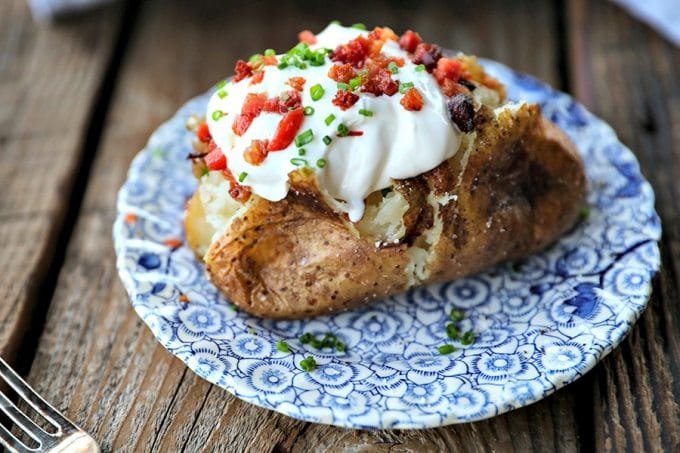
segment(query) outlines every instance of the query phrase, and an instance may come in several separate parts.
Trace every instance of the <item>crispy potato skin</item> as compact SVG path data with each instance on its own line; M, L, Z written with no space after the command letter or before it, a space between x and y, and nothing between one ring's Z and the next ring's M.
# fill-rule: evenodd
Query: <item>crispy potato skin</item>
M442 223L441 235L428 248L427 277L422 283L451 280L475 273L497 263L526 256L550 244L575 223L585 194L586 184L583 164L573 145L561 130L541 116L538 106L526 104L514 114L503 114L496 119L489 115L476 128L477 140L466 161L463 150L430 172L397 183L396 187L410 203L404 220L408 232L400 244L379 247L363 238L346 218L331 208L317 186L313 174L296 173L292 176L290 193L284 200L274 203L255 196L248 208L233 221L225 233L211 245L205 257L210 279L239 307L257 316L281 319L304 318L347 309L408 289L410 279L407 270L410 261L408 249L424 231L432 227L436 216ZM427 202L427 194L446 195L451 201L433 206ZM187 229L196 230L198 207L187 212Z

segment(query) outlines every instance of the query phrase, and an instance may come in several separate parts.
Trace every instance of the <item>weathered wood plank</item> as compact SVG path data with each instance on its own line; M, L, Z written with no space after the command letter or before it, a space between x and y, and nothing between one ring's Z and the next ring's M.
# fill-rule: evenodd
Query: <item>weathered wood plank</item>
M24 0L7 0L0 3L0 182L0 243L3 248L0 261L0 354L12 361L26 332L36 305L46 307L46 301L40 300L48 269L53 262L59 234L63 227L75 178L84 155L84 144L89 119L114 46L120 9L116 6L94 14L86 20L77 20L49 27L35 25Z
M592 414L595 446L599 449L621 451L680 451L680 432L678 428L680 392L680 341L677 334L680 330L679 282L680 246L680 186L678 182L680 175L680 51L651 30L608 2L588 2L580 0L569 4L571 66L576 96L592 110L611 124L624 142L636 153L643 170L655 189L657 209L662 219L664 231L661 243L662 267L648 308L629 337L594 371L592 394L593 403Z
M36 387L99 440L104 450L139 451L356 451L527 450L575 451L578 445L573 400L579 384L530 407L478 423L421 431L356 431L305 423L246 404L195 376L160 347L133 313L118 281L109 235L115 208L115 192L124 180L130 160L156 126L185 100L198 93L229 72L236 58L268 47L289 48L300 28L319 29L330 20L328 4L282 5L278 2L243 4L230 11L209 2L173 2L170 7L158 1L145 4L121 76L101 148L95 162L82 211L48 315L47 323L29 379ZM542 24L553 21L551 4L538 1L517 5L496 1L475 8L452 8L444 2L427 2L419 7L403 2L397 10L388 2L365 4L360 16L337 17L345 22L387 23L397 29L418 28L428 39L502 60L552 81L557 80L553 47L555 39ZM478 9L488 11L492 26L479 19ZM511 39L527 46L507 45ZM254 25L267 23L253 34Z

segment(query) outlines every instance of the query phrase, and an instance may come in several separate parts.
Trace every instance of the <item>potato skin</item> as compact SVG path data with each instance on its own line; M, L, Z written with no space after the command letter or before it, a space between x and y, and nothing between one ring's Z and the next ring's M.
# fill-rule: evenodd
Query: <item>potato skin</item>
M279 319L305 318L347 309L406 290L413 281L408 250L413 244L423 247L418 237L434 225L435 215L442 223L441 233L432 243L425 245L428 254L425 283L451 280L475 273L500 262L529 255L554 241L576 222L585 193L586 183L583 164L573 145L561 130L541 116L538 105L524 105L514 113L504 113L495 119L488 113L477 126L475 146L466 162L463 150L436 168L422 175L398 182L395 186L411 204L405 218L407 234L398 245L380 246L360 237L353 225L329 205L317 185L313 173L297 173L292 175L290 192L284 200L273 202L254 196L248 208L233 221L225 233L209 247L205 260L210 278L229 299L244 310L257 316ZM450 199L448 203L432 205L425 200L430 194ZM195 226L200 220L188 212L187 228Z

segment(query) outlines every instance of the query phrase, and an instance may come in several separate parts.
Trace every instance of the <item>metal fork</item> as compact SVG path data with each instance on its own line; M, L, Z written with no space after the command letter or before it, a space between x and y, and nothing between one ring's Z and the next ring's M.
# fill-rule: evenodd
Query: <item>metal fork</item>
M12 420L17 426L37 443L38 447L29 447L19 440L8 427L0 424L0 444L4 445L10 452L51 452L96 453L100 451L98 446L94 439L65 417L33 390L4 360L0 357L0 376L18 395L22 399L56 428L56 432L52 433L46 431L32 420L15 405L5 394L0 391L0 411Z

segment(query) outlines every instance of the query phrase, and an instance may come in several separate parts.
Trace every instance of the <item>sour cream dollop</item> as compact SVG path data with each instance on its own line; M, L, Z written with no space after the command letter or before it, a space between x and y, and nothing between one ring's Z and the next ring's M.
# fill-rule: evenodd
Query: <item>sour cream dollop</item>
M278 201L286 197L289 189L289 174L304 165L314 168L320 186L336 199L344 202L350 220L356 222L362 218L365 207L364 200L371 192L393 186L393 180L413 177L432 169L459 151L462 133L448 118L446 99L434 77L411 62L408 54L394 41L386 41L381 51L387 56L403 58L405 63L392 78L403 83L411 83L420 93L424 102L421 111L408 111L399 103L404 94L398 92L391 96L357 92L359 100L347 110L342 110L331 102L338 90L337 83L327 75L333 63L327 56L322 66L307 66L304 70L291 65L281 70L275 65L263 66L264 75L261 83L251 84L251 77L227 85L212 96L209 102L206 117L212 138L226 156L229 170L257 195L271 201ZM305 116L298 133L308 130L313 132L313 140L299 148L293 141L285 150L271 152L259 166L245 162L244 153L253 140L271 139L281 119L282 114L262 112L241 137L233 132L232 124L241 111L247 93L265 93L270 99L292 89L287 82L292 77L303 77L306 81L301 96L303 106L313 108L313 114ZM316 36L317 41L310 49L334 48L368 32L332 24ZM338 127L342 123L351 131L361 131L363 135L338 137ZM311 98L310 88L317 84L323 87L324 95L316 101Z

